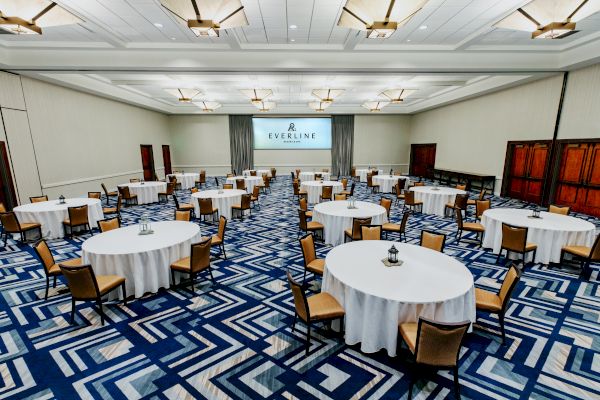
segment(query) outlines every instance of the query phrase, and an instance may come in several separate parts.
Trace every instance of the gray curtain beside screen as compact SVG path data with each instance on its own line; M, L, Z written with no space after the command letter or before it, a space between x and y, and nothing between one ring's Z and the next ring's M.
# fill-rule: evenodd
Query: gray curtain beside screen
M236 171L238 175L241 175L243 170L253 168L253 140L252 115L229 115L230 150L231 154L231 161L232 169Z
M354 118L354 115L332 115L332 148L331 152L332 160L332 171L333 175L342 176L350 175L353 159Z

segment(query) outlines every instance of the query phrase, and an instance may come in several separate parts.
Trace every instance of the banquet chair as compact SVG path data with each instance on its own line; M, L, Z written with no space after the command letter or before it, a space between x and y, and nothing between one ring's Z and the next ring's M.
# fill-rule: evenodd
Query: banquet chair
M296 169L295 172L295 177L296 179L300 179L300 176L299 176L301 172L301 170L300 169Z
M425 186L425 182L420 181L418 182L414 182L413 186L418 187L420 187Z
M223 188L224 190L229 189L233 189L233 184L229 184L225 183L224 185L223 183Z
M485 233L485 227L481 223L473 222L464 222L461 208L456 207L455 210L455 216L457 224L457 233L456 231L457 244L459 244L461 240L462 236L464 232L475 232L480 246L482 245L483 236Z
M110 197L115 197L119 196L119 193L116 191L109 192L104 183L101 183L101 186L105 194L107 207L108 206L110 201Z
M384 223L382 226L382 230L385 234L386 240L389 233L398 233L400 241L406 241L406 236L405 234L408 218L410 215L410 211L404 211L400 224L390 223Z
M304 211L307 218L312 218L313 212L308 210L308 205L307 201L305 197L301 197L299 201L299 208Z
M29 198L31 203L35 203L48 201L48 197L47 195L44 195L40 196L34 196Z
M321 202L325 200L327 200L332 201L333 187L334 186L327 185L326 186L322 186L322 192L320 196L319 197L319 201Z
M354 193L355 183L353 182L351 186L350 191L344 190L340 192L340 194L344 194L348 196L348 197L352 197Z
M206 184L206 171L204 170L200 170L199 174L199 178L196 182L195 180L195 187L199 189L204 185ZM215 177L217 184L218 187L218 179Z
M415 198L414 191L404 191L404 204L403 209L409 208L412 211L416 211L417 207L419 207L421 212L423 207L423 202L419 200L419 201L415 200Z
M235 176L235 175L231 173L227 173L226 176L226 178L230 178Z
M88 198L93 199L101 199L101 192L88 192Z
M370 225L372 221L371 217L366 218L353 218L352 224L352 228L344 230L344 242L347 242L348 237L351 241L358 240L362 240L361 229L361 225Z
M193 194L199 192L199 189L197 187L193 187L191 188L190 189L190 194Z
M502 283L500 290L497 294L480 288L475 288L476 309L479 311L483 311L498 315L499 323L502 339L502 345L505 341L505 330L504 323L505 315L510 299L515 288L521 277L521 272L513 263L509 268Z
M271 177L270 180L276 180L276 175L277 171L276 168L272 168L270 169L271 173Z
M445 216L448 216L448 212L449 208L452 213L453 213L456 208L458 208L462 211L465 211L465 216L466 218L466 213L468 198L468 194L457 194L453 203L446 203L445 206L444 212Z
M215 176L214 178L215 180L215 186L218 188L220 184L218 179L219 178Z
M173 195L174 194L175 184L171 181L166 184L166 187L165 192L159 192L158 195L159 203L168 203L168 197Z
M313 234L309 233L300 238L300 242L302 250L304 262L304 270L303 283L306 279L307 272L311 272L315 275L323 276L325 265L325 259L317 258L316 251Z
M263 184L260 186L264 193L268 192L271 193L271 189L270 184L271 181L267 174L263 174Z
M319 180L324 176L321 173L314 173L314 180Z
M289 271L287 271L287 278L293 295L295 311L292 327L292 332L294 332L296 323L298 317L307 325L306 346L305 354L308 355L310 350L311 328L312 323L322 322L324 323L339 319L341 326L340 332L343 331L345 312L343 308L331 294L323 292L307 297L305 292L306 286L300 284L293 279Z
M466 191L467 185L465 184L458 184L454 187L458 190L461 190Z
M120 228L120 219L117 217L112 217L114 218L99 220L98 222L98 226L101 233L108 232L108 231Z
M400 186L400 182L397 182L399 183L395 185L394 188L396 195L396 204L399 204L400 200L405 200L405 193L406 191Z
M190 211L193 219L195 216L195 208L193 204L187 203L180 203L176 195L174 194L172 195L175 205L175 209L179 211Z
M373 169L371 172L372 175L374 176L379 174L379 169L375 168L377 169Z
M571 255L574 259L580 259L580 277L584 277L592 262L600 262L600 233L596 238L591 248L586 246L569 245L562 248L561 251L560 264L564 264L564 256L567 254Z
M334 201L343 201L347 200L347 195L344 193L337 193L335 194L334 195Z
M260 193L260 188L257 184L255 187L254 185L253 191L251 195L251 206L256 207L257 205L260 209L260 203L259 199Z
M120 220L121 216L120 211L121 210L122 202L122 196L118 194L116 207L102 207L104 216L108 215L112 215L116 214Z
M419 246L427 248L443 253L445 245L446 235L427 230L422 230L421 233Z
M34 248L40 262L43 266L46 278L46 286L44 299L47 300L49 291L50 276L53 278L53 288L56 288L56 278L62 274L59 266L56 262L45 240L42 239L35 244ZM59 262L64 265L73 266L81 265L82 261L81 258L74 258Z
M293 196L298 198L299 199L302 197L306 197L308 194L306 190L300 190L299 185L300 184L296 181L294 181L293 184Z
M347 189L348 179L344 177L344 178L341 179L342 188L343 188L342 190L346 191Z
M115 289L121 288L123 296L123 305L127 304L127 297L125 284L126 280L124 277L116 275L95 275L92 266L88 264L73 266L59 263L60 270L66 281L71 293L72 301L71 317L70 322L73 324L76 307L76 301L96 301L101 319L101 324L104 325L105 316L102 303L102 297Z
M483 188L482 188L480 192L477 200L473 199L468 199L467 204L467 206L476 206L477 203L475 202L480 201L484 201L485 199L485 195L487 194L487 190Z
M563 215L569 215L570 211L570 207L568 206L561 206L553 205L551 204L548 209L548 212L551 213Z
M471 323L467 321L455 323L443 323L420 317L417 322L399 323L399 334L407 346L414 360L414 364L411 372L408 399L412 399L412 391L416 376L420 371L443 370L451 370L454 378L454 390L455 398L460 399L459 371L458 364L462 342Z
M83 206L68 207L68 218L63 221L63 225L65 236L73 237L73 228L82 226L87 229L88 233L91 235L93 235L88 216L88 205L81 205Z
M244 215L245 210L249 210L250 215L252 215L251 202L251 195L249 194L244 194L241 196L241 200L240 204L236 204L232 205L232 215L234 215L234 211L236 211L237 210L239 214L242 221L243 221Z
M177 221L183 221L190 222L191 220L191 210L175 210L174 215L174 220Z
M362 225L360 226L361 232L361 239L364 240L382 240L382 226L380 225Z
M0 221L3 227L2 234L4 237L4 242L3 246L6 247L9 235L16 234L20 234L20 240L23 244L26 240L26 233L32 231L38 231L40 239L42 237L41 224L37 223L20 223L15 213L11 211L3 213L0 213Z
M386 209L386 211L388 219L390 218L391 208L392 204L392 200L388 198L384 197L383 196L380 200L380 205Z
M491 200L487 199L489 200L476 200L476 220L480 220L482 216L485 211L491 208Z
M329 173L329 168L323 168L322 171L324 173Z
M378 192L379 190L380 185L376 183L373 183L373 174L371 173L369 174L367 174L367 187L370 188L372 193Z
M191 247L190 256L177 260L170 265L172 285L175 286L175 272L177 272L189 275L189 279L186 285L192 285L192 292L196 293L193 289L196 275L207 270L214 285L215 282L212 270L210 260L211 238L204 238L200 242L192 244ZM177 287L182 285L181 280Z
M140 182L140 179L136 178L130 178L130 183L136 183Z
M501 247L496 260L497 264L499 261L503 250L507 250L507 259L510 252L520 253L522 256L523 267L525 267L526 261L526 254L533 251L533 259L534 263L537 250L537 245L532 243L527 243L528 229L529 228L513 226L502 222L502 236Z
M138 203L138 198L136 194L131 194L130 190L128 186L119 186L118 189L120 195L125 202L125 205L131 205L133 204L137 205Z
M351 168L350 176L353 181L355 181L359 178L356 172L356 168L357 167L353 166Z
M250 170L250 176L257 176L257 174L256 170Z
M246 190L246 183L245 179L241 178L235 180L236 184L236 189L241 190Z
M217 233L211 237L211 247L218 246L221 253L226 261L227 259L224 245L225 237L225 233L227 222L227 218L223 216L220 216L219 221L219 225Z
M307 221L306 216L306 211L299 209L299 227L298 238L301 232L309 233L313 233L320 232L320 239L323 240L324 227L321 223L314 221Z
M218 208L213 207L213 203L211 198L198 198L198 202L200 214L199 217L202 222L204 216L204 221L206 221L206 217L211 215L211 221L215 221L215 215L218 219L219 215Z

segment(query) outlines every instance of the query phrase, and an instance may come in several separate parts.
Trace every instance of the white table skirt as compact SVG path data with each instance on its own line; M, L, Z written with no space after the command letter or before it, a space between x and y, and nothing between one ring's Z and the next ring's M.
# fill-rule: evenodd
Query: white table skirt
M192 198L195 209L196 216L200 215L198 199L204 198L208 198L212 199L213 206L219 210L219 215L225 216L228 220L231 219L231 206L235 204L241 204L241 196L246 193L245 191L236 189L225 189L222 193L218 193L218 190L209 190L197 192L192 194Z
M263 176L255 176L257 177L251 176L246 177L242 176L238 176L234 177L230 177L226 179L226 183L229 184L233 184L233 187L235 190L236 186L236 179L245 179L246 190L248 193L252 193L254 186L258 184L263 182L262 177Z
M332 186L332 193L335 194L340 192L343 190L343 186L340 182L334 181L323 181L322 183L319 181L301 181L301 190L306 190L308 194L308 202L312 204L320 203L320 198L322 191L323 186Z
M104 218L101 202L99 199L85 198L73 198L64 200L66 204L59 205L57 200L21 205L13 209L19 221L31 223L36 222L41 224L42 236L47 239L64 238L63 220L68 219L68 207L75 207L84 205L88 205L88 217L91 229L97 227L97 221Z
M299 178L301 182L308 181L314 181L315 179L315 174L321 174L322 178L327 181L330 180L331 174L328 172L321 172L317 171L313 172L307 172L300 172Z
M257 170L244 170L243 172L243 176L251 176L251 171L256 171L256 176L261 177L262 177L263 174L265 174L270 178L272 177L271 170L261 169Z
M202 236L198 225L190 222L176 221L153 222L151 228L156 232L151 235L138 235L139 227L135 225L110 231L94 236L83 243L82 248L82 254L83 262L91 264L96 274L103 275L113 274L122 276L126 278L126 290L128 296L133 294L138 298L149 292L154 293L161 288L170 288L170 266L173 262L190 255L190 244L199 242ZM122 298L121 290L116 290L111 293L111 299Z
M345 311L345 342L350 346L361 342L361 352L372 353L385 348L390 357L395 356L398 343L398 323L417 322L420 316L442 322L450 322L475 321L476 315L474 282L471 272L459 261L442 253L418 246L404 243L394 243L404 264L396 267L385 267L380 260L387 257L387 251L393 242L383 241L356 241L339 246L330 251L327 256L321 291L329 293L341 304Z
M574 217L542 212L541 219L527 218L532 215L532 210L504 208L494 208L484 212L481 221L486 229L483 241L483 247L492 248L494 253L499 253L502 240L502 223L523 227L528 227L528 234L527 241L538 246L534 262L544 264L560 262L561 248L568 245L592 246L595 238L595 227L592 223ZM527 259L532 259L530 254Z
M195 182L200 179L199 178L199 174L197 173L186 173L182 174L176 173L178 174L171 174L167 175L167 180L168 182L168 177L172 176L176 177L178 182L181 183L181 188L184 189L189 189L193 187L195 187Z
M454 203L457 194L465 194L465 191L453 188L445 187L417 186L409 189L415 193L415 200L423 202L423 213L430 214L434 214L440 216L445 216L444 212L446 204L450 203Z
M356 172L360 179L360 182L366 182L367 180L367 175L372 172L375 171L376 169L357 169ZM382 175L383 174L383 170L379 169L377 169L378 172L378 175Z
M138 199L138 204L145 204L154 203L158 202L158 193L162 192L166 192L167 183L163 182L148 181L143 183L140 182L123 184L118 186L128 186L131 194L137 195Z
M409 180L408 176L394 176L390 177L388 173L388 175L379 175L373 176L373 183L376 183L380 185L379 192L386 193L395 193L395 190L393 188L397 183L399 179L405 179L405 184L402 189L408 188Z
M363 218L372 217L372 225L381 225L387 222L387 213L385 208L377 204L360 201L354 202L358 209L347 209L348 201L321 202L314 207L312 220L324 224L324 229L325 243L336 246L344 242L344 229L352 229L353 218Z

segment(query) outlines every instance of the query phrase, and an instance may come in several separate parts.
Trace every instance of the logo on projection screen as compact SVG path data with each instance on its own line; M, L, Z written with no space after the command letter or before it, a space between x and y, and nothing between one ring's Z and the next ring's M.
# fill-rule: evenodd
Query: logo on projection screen
M255 149L331 149L331 122L330 118L253 118L254 146Z

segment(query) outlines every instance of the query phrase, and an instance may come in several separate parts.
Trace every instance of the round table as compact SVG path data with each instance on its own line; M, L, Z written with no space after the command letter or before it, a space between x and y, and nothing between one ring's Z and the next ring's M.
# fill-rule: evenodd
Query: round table
M330 294L341 304L345 311L345 342L350 345L361 343L361 352L372 353L385 348L391 357L395 356L398 343L398 323L417 322L420 316L442 322L475 321L476 315L474 279L470 271L459 261L442 253L416 245L386 241L356 241L339 246L330 251L326 258L322 287L322 291ZM381 260L387 257L387 253L392 244L399 250L398 257L404 263L399 266L386 267Z
M317 172L300 172L299 178L301 182L306 181L314 181L315 179L315 174L320 174L323 179L328 181L332 175L328 172L321 172L315 171Z
M301 181L301 190L307 191L308 195L308 202L312 204L320 203L320 198L322 191L323 186L332 186L332 193L335 194L340 192L343 190L343 186L340 182L334 181L326 181L320 182L322 181Z
M36 222L41 224L42 236L49 239L60 238L64 237L63 221L68 218L68 208L77 206L88 205L88 218L91 229L97 226L97 221L104 218L101 202L99 199L87 198L71 198L65 200L65 204L58 204L59 200L53 200L22 205L13 209L19 221L30 223Z
M429 214L433 214L441 216L445 216L445 206L449 203L454 203L457 194L463 194L467 193L463 190L447 187L421 186L416 186L409 189L415 193L414 197L416 201L423 201L423 213Z
M272 177L271 170L261 169L257 170L244 170L243 172L243 176L251 176L251 172L256 172L256 176L261 177L262 177L263 174L265 174L270 178Z
M561 248L568 245L592 246L595 238L595 225L580 218L545 212L540 213L541 218L529 218L532 214L532 209L494 208L485 211L482 216L481 223L486 228L483 240L483 247L492 248L494 253L499 253L502 239L502 223L528 228L527 242L533 243L538 246L534 262L544 264L560 262Z
M395 190L393 188L397 183L399 179L405 179L405 186L400 189L404 189L408 188L409 180L408 176L386 175L374 175L373 178L373 183L380 184L379 191L383 193L395 193Z
M181 188L184 189L189 189L193 187L195 187L195 182L200 179L199 178L200 175L197 173L178 173L174 174L171 174L167 175L167 181L170 176L175 176L179 184L180 182L181 184Z
M239 179L244 179L245 181L246 189L248 193L252 193L254 186L258 184L263 182L262 176L246 176L248 177L241 176L238 176L234 177L230 177L226 179L226 183L229 184L233 184L233 188L236 188L236 180Z
M227 219L231 219L231 206L235 204L241 204L241 196L247 193L243 190L235 189L224 189L221 194L218 190L208 190L197 192L192 194L192 198L200 199L204 199L208 198L212 199L213 206L219 210L219 215L225 216ZM200 215L199 204L197 200L193 200L193 204L195 208L196 217Z
M363 218L372 217L372 225L381 225L387 222L387 212L385 208L377 204L360 201L355 201L356 209L348 209L348 201L334 201L320 203L314 206L312 220L320 223L324 225L324 229L325 243L336 246L344 242L344 229L352 229L353 218Z
M103 275L112 274L126 277L126 290L128 295L134 294L138 298L149 292L155 293L161 288L166 288L170 286L170 266L173 262L190 255L190 247L192 243L198 243L201 239L200 228L197 224L181 221L152 222L151 227L155 234L147 235L138 235L139 229L137 224L109 231L92 237L84 242L82 246L82 258L84 263L90 263L96 274ZM118 290L112 292L114 299L123 294Z
M359 176L360 180L360 182L366 182L367 180L367 176L368 174L373 172L374 171L378 171L378 175L382 175L383 174L383 170L379 169L357 169L356 171L356 175Z
M147 182L139 182L122 184L117 186L123 187L124 186L128 186L131 194L137 195L138 199L138 204L145 204L158 202L158 193L162 192L166 192L166 188L167 186L166 182L149 181Z

